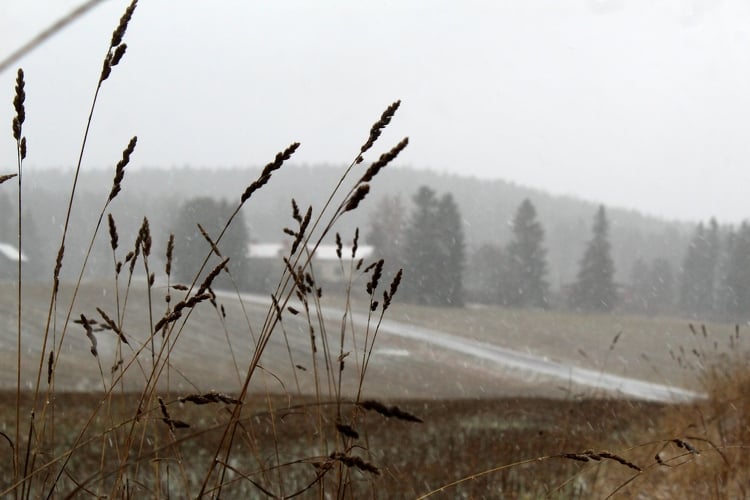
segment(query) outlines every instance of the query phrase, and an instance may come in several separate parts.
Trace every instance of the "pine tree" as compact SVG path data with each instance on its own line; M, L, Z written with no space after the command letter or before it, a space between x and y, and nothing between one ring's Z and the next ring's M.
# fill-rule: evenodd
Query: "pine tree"
M697 227L688 248L683 264L683 269L680 293L680 304L683 310L695 316L710 314L716 311L715 302L717 266L720 253L719 227L717 221L712 218L709 223L708 230L701 222Z
M750 226L747 222L743 222L731 240L731 247L729 251L729 259L727 265L727 273L724 279L727 293L727 312L732 320L737 321L746 320L750 315Z
M501 283L504 305L520 307L547 307L549 302L549 285L545 278L548 271L546 259L546 250L543 246L544 234L543 228L537 219L536 211L530 200L525 199L517 210L513 223L513 240L507 245L508 267L504 276L505 283Z
M593 228L593 238L588 244L580 265L576 283L573 288L572 305L577 308L589 311L610 311L614 306L617 299L617 291L613 280L615 271L608 237L609 225L603 204L598 210L595 216Z
M433 293L437 284L436 273L440 267L439 256L434 251L435 243L440 237L436 223L437 205L436 192L425 186L421 186L413 198L414 209L410 216L409 221L404 233L404 251L402 256L404 264L405 278L402 285L404 299L419 304L430 304L434 302Z
M464 300L462 275L464 263L464 238L460 214L452 196L446 193L439 201L434 190L422 185L413 199L415 207L404 232L404 247L403 258L405 277L403 288L403 296L405 300L420 304L446 306L461 306Z
M446 306L459 307L464 305L463 275L465 260L465 254L464 233L459 210L451 194L446 192L439 201L437 212L437 224L439 228L439 237L436 243L436 248L441 252L441 271L438 275L440 283L436 290L438 304Z

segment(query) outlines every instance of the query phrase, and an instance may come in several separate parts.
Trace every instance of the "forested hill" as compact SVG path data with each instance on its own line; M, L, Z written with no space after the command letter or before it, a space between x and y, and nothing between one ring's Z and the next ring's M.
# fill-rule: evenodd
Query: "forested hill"
M400 167L390 167L381 172L372 184L372 191L359 210L345 215L337 229L345 237L350 236L358 225L365 234L379 201L386 196L400 195L406 207L411 208L411 198L420 185L426 185L441 193L452 192L462 215L469 259L474 248L485 243L506 244L510 236L510 221L523 198L529 198L535 206L545 231L550 268L550 282L554 289L573 280L586 242L590 239L592 222L598 203L554 195L499 180L490 181ZM111 207L123 234L135 234L144 215L149 218L156 239L166 239L177 209L187 199L200 196L238 200L245 187L257 178L260 168L213 169L209 168L147 168L128 171L125 176L123 190ZM255 194L244 209L252 240L264 242L278 241L283 237L282 228L291 225L290 200L293 196L302 207L309 204L319 211L346 168L320 165L316 166L285 166L275 174L269 184ZM690 224L667 221L614 207L607 207L611 227L610 234L618 281L627 281L634 261L639 256L647 260L664 256L677 267L682 260L693 228ZM24 200L37 234L55 235L53 248L38 248L39 253L52 256L53 261L64 212L64 203L72 181L70 172L28 169L24 175L26 191ZM79 182L74 222L81 228L73 231L73 241L87 241L111 186L113 172L106 170L90 170L82 172ZM364 171L364 166L357 166L362 171L351 174L351 182L356 181ZM40 247L51 240L41 237Z

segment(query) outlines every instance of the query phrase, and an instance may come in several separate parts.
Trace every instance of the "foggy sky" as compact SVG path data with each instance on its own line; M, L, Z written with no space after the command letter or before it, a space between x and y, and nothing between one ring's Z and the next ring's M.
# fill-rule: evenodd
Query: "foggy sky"
M292 141L302 142L295 163L349 163L366 137L372 123L392 100L402 99L402 107L370 159L408 135L412 141L398 164L487 178L495 178L670 218L697 220L715 215L723 222L737 222L750 215L747 193L750 185L750 3L740 0L676 0L370 1L250 1L142 0L125 39L129 51L103 87L84 167L114 166L132 134L140 138L132 164L159 166L236 166L264 164ZM27 168L71 165L75 162L89 105L111 34L128 0L108 0L20 62L27 75ZM0 59L83 0L3 0L0 4ZM15 170L11 129L14 70L0 74L0 174Z

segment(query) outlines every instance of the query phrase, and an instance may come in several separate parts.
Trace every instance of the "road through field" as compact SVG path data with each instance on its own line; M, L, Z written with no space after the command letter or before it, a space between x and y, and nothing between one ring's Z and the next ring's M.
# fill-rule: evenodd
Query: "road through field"
M520 337L509 334L509 325L496 318L483 318L485 327L499 330L500 334L479 336L476 327L456 328L456 324L475 319L479 312L421 310L435 321L410 317L417 309L395 304L380 326L365 377L360 381L364 342L368 329L368 315L356 312L348 317L342 327L343 310L330 299L322 311L324 322L312 317L315 339L311 338L310 326L303 314L285 313L262 354L261 365L251 385L250 391L313 394L355 396L361 389L363 397L426 399L533 397L619 396L656 401L683 401L701 396L695 392L671 382L677 378L637 369L621 370L624 365L606 361L599 366L587 366L570 358L570 349L585 343L580 337L555 336L556 341L567 339L567 345L552 342L537 331ZM256 337L271 304L268 297L242 293L242 305L235 292L218 292L222 314L205 302L192 312L189 322L179 325L179 337L170 338L169 372L161 379L171 390L197 392L212 390L234 392L240 387L256 347ZM97 332L98 357L91 356L89 340L80 325L70 324L54 375L57 390L82 391L100 390L111 383L118 358L127 362L136 350L142 350L138 364L133 365L125 379L125 390L139 390L152 363L148 303L141 283L131 292L123 328L131 343L118 355L117 336L107 331ZM40 362L49 356L41 349L49 296L46 287L26 286L24 292L22 386L31 390L35 385ZM16 343L15 304L13 287L0 287L0 365L0 388L15 388ZM97 306L116 318L116 300L110 286L102 284L82 285L71 317L98 318ZM56 317L57 333L63 330L66 307L60 306ZM344 355L346 370L339 374L337 357ZM157 300L166 290L157 284L152 291ZM158 350L164 343L160 335L153 344ZM576 323L584 334L589 329L584 322ZM643 344L652 355L656 344ZM61 304L67 304L68 297L62 296ZM649 373L657 377L644 380Z
M463 363L482 361L507 376L515 376L528 382L541 383L560 383L621 396L653 401L685 401L702 397L700 393L676 386L656 383L630 377L607 373L601 370L594 370L503 347L490 343L463 337L458 335L396 321L384 319L380 325L378 341L389 345L394 338L398 338L419 343L422 349L428 346L430 350L445 350L455 358L452 362L459 366ZM242 300L254 304L271 305L268 298L243 293ZM327 320L334 321L340 319L344 313L341 309L326 307L323 312ZM352 313L352 321L360 327L366 326L368 319L366 315ZM387 354L409 357L411 351L406 348L383 351ZM225 299L237 298L235 293L219 293Z

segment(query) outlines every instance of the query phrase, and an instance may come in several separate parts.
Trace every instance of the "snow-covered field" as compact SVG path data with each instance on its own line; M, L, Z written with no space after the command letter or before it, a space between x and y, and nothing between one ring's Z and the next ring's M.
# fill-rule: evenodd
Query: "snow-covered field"
M517 312L489 309L437 310L397 304L388 311L379 328L363 388L365 396L399 398L503 397L515 395L565 397L583 394L614 395L651 400L683 400L698 396L697 372L679 367L690 363L692 349L702 352L713 348L713 338L691 335L686 321L620 317L565 316L535 311ZM318 353L313 361L309 325L303 314L287 313L272 335L250 389L283 393L314 393L316 364L322 393L334 393L338 384L338 370L326 372L324 360L324 336L335 367L341 352L345 352L342 392L356 394L365 338L371 339L377 317L371 318L368 326L367 307L356 307L346 318L343 351L340 344L344 301L327 300L323 308L324 323L312 318ZM226 317L208 303L200 304L180 331L170 356L169 386L176 391L232 391L240 386L269 308L269 298L243 294L242 305L234 292L218 292L218 303L224 306ZM116 318L116 297L110 285L85 285L73 306L55 376L56 390L96 390L109 384L118 346L116 335L110 331L96 332L99 358L93 357L83 328L71 321L84 313L88 319L100 319L97 307ZM24 289L23 338L23 376L26 388L33 387L37 374L49 303L48 287L27 285ZM147 344L127 378L127 388L136 389L142 385L151 362L147 303L142 286L130 292L122 328L132 343L122 348L125 363L140 345ZM1 366L0 383L3 388L15 387L16 295L14 284L0 286ZM70 303L69 288L64 288L51 329L59 343ZM166 309L164 286L153 288L154 321L158 320ZM732 329L724 326L719 336L724 340ZM613 346L611 331L622 332ZM160 350L163 341L157 335L154 346ZM46 384L46 363L41 378ZM180 297L175 291L172 305Z

